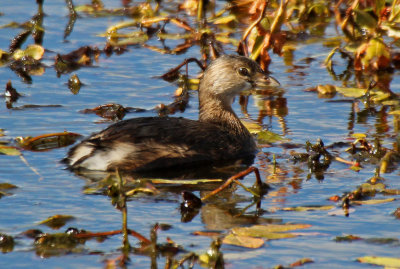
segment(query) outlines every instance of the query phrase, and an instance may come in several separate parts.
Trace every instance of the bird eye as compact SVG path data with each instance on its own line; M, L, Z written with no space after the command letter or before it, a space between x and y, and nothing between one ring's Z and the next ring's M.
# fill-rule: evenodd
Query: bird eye
M240 67L238 70L238 73L243 76L249 76L250 74L249 70L248 69L244 67Z

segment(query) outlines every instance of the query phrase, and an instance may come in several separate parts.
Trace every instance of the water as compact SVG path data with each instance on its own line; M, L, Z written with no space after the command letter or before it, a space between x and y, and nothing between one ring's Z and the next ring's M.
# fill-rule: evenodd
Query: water
M195 231L213 229L226 231L234 226L275 221L312 224L311 228L302 231L305 235L292 239L267 241L262 248L253 250L226 245L221 246L227 268L249 268L272 267L278 264L286 265L304 257L312 258L314 263L303 266L307 268L363 268L368 266L355 262L356 258L368 255L398 257L399 245L370 244L364 241L336 243L334 237L353 233L364 238L399 238L398 221L391 214L400 205L397 201L383 204L358 206L349 217L329 215L326 211L297 212L274 210L278 208L312 205L330 205L329 197L351 191L374 175L374 165L368 165L358 173L349 170L347 165L335 162L329 168L323 181L306 180L307 165L294 165L288 159L290 150L280 147L278 143L272 147L262 149L255 163L260 168L265 181L270 174L269 163L264 159L274 153L278 154L278 162L285 175L282 180L272 182L273 190L261 203L265 213L257 217L253 206L243 217L233 217L252 202L250 195L239 188L234 192L208 203L191 222L182 223L179 207L181 199L178 192L170 192L130 199L128 203L128 226L147 237L154 223L166 223L173 226L170 230L159 232L158 242L165 242L167 236L190 252L205 253L212 240L207 237L190 235ZM4 141L20 136L36 136L41 134L68 131L88 135L109 125L94 114L81 114L81 110L112 102L127 106L149 109L141 114L130 113L125 118L155 115L153 108L160 103L170 104L176 86L152 77L163 74L186 58L201 56L196 45L182 55L160 54L138 46L129 47L126 53L109 57L101 56L94 66L74 71L85 85L78 95L73 95L66 85L70 74L58 77L52 67L56 53L65 54L82 46L91 45L101 47L105 44L104 38L97 36L122 19L117 17L92 18L84 15L77 20L74 30L65 43L62 32L68 21L68 11L63 1L44 1L44 23L45 33L43 45L46 49L44 63L49 66L43 76L33 76L32 84L26 84L6 66L0 67L0 85L5 85L9 79L15 88L24 95L14 106L35 105L61 105L61 107L44 107L15 110L0 106L0 128L5 129ZM17 156L0 155L0 181L15 184L19 188L0 200L0 232L15 236L17 243L12 251L1 255L0 268L78 268L102 268L105 260L118 257L123 236L111 236L103 242L91 240L80 246L84 251L51 257L43 257L33 248L33 240L16 236L29 229L40 229L45 232L55 232L38 222L57 214L73 215L76 219L58 231L62 232L70 226L95 232L121 229L121 213L112 206L108 197L101 195L86 195L82 192L86 181L69 172L59 161L65 156L68 147L42 152L22 152L29 166ZM346 140L351 133L375 133L376 118L371 116L366 123L356 123L351 131L348 127L351 103L329 103L304 89L320 84L337 84L322 65L325 55L331 50L322 46L322 42L309 43L300 41L294 55L296 68L285 65L281 58L274 55L270 69L286 91L288 113L284 118L288 131L285 136L293 144L304 144L307 139L314 143L319 137L327 144ZM24 22L36 13L35 1L13 1L3 0L0 5L0 26L13 21ZM0 28L0 49L7 50L10 41L21 29ZM150 268L151 259L147 256L131 254L130 268ZM181 116L197 119L197 94L193 93L187 110ZM249 97L248 118L256 120L259 113L259 98ZM390 189L400 189L398 169L384 176ZM273 132L283 134L282 126L277 117L262 121ZM399 71L395 72L391 85L394 92L399 92ZM234 108L242 119L246 117L236 101ZM387 142L392 142L393 128L385 132ZM245 185L251 185L255 179L252 174L244 179ZM119 7L115 1L103 1L107 7ZM157 259L158 268L164 267L165 258ZM138 247L137 239L130 238L131 244ZM304 57L313 57L314 61L306 63ZM74 5L85 4L83 0ZM386 198L380 194L375 198Z

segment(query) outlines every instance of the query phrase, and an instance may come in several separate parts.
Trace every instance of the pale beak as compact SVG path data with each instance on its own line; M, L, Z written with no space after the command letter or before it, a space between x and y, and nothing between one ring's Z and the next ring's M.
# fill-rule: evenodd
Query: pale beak
M260 90L267 88L276 87L280 86L280 83L274 78L263 73L259 72L257 73L256 73L254 77L253 84L254 89L262 89Z

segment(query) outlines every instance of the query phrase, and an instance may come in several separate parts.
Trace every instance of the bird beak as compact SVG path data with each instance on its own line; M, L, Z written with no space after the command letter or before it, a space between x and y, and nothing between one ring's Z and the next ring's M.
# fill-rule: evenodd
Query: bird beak
M276 87L280 86L280 83L274 78L265 74L265 73L258 72L255 76L254 79L254 89L262 89L260 90L267 88Z

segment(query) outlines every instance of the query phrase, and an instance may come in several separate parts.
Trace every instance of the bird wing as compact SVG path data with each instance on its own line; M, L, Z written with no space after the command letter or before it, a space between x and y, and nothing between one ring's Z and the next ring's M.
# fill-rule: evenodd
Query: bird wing
M90 137L71 149L69 154L72 167L77 166L95 170L113 170L117 168L124 170L150 170L180 165L207 164L228 160L239 154L242 147L241 142L226 130L216 125L182 118L169 117L163 118L155 117L136 118L119 122Z

